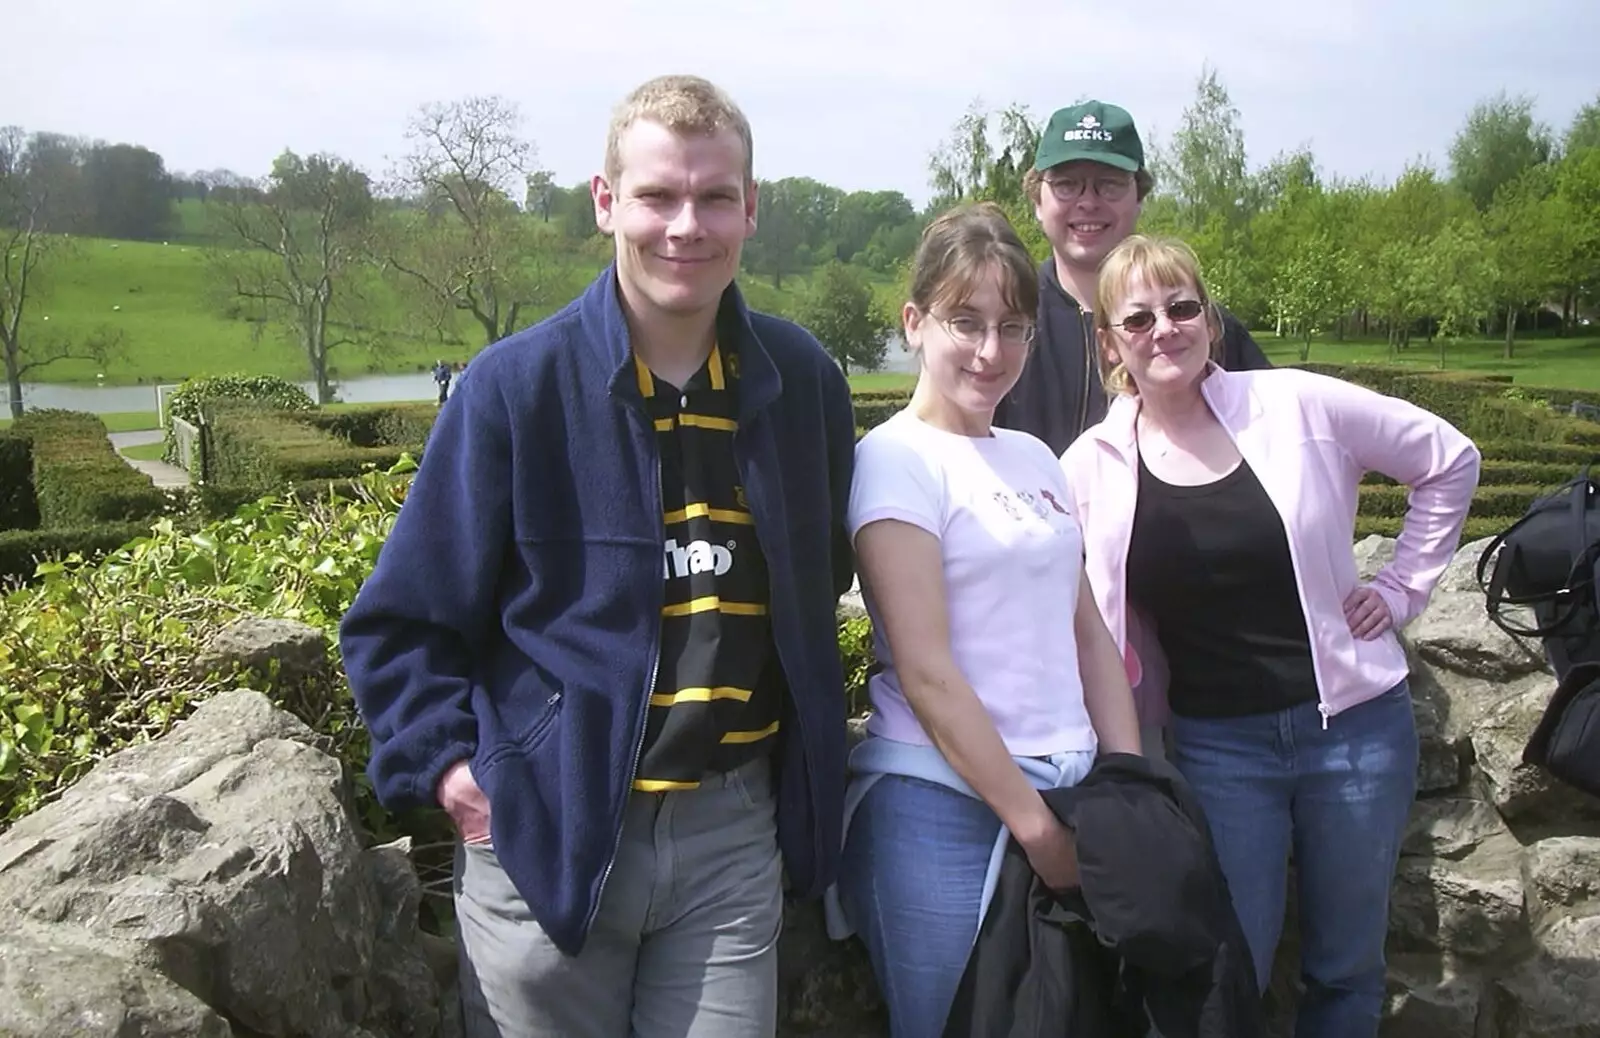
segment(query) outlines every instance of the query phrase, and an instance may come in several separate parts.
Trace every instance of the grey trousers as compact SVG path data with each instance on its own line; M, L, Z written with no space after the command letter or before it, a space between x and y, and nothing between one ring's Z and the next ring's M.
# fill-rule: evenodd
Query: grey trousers
M771 1038L776 1028L777 944L782 922L781 864L776 839L775 807L768 761L761 760L686 791L630 795L621 842L590 936L578 957L564 956L544 934L487 845L458 846L455 864L455 901L460 942L461 1000L466 1038Z

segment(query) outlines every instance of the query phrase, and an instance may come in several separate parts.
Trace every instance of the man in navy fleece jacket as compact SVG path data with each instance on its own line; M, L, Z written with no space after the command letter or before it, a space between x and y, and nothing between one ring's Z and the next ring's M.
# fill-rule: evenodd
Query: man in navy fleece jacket
M794 894L813 897L832 881L841 840L845 705L834 608L853 575L844 517L852 471L854 422L846 380L812 336L793 324L748 310L734 281L743 243L756 228L750 126L727 95L703 80L673 75L642 84L612 117L603 172L591 182L598 225L615 239L615 262L565 310L484 350L444 406L380 561L341 625L348 678L374 741L370 772L381 801L394 808L442 805L460 832L454 874L468 1036L771 1036L776 1020L776 956L785 874Z

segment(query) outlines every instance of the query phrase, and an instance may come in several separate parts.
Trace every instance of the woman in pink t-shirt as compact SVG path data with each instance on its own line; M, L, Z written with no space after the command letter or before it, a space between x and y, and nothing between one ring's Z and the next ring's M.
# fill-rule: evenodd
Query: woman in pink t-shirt
M982 203L948 212L928 226L916 256L911 296L903 310L906 344L919 356L919 380L908 407L864 436L857 448L849 520L882 670L870 680L869 738L855 751L839 895L847 920L863 937L885 998L895 1038L940 1034L973 944L991 861L1004 829L1018 840L1041 879L1059 890L1078 884L1073 840L1039 794L1040 787L1073 785L1087 773L1097 751L1138 753L1141 741L1124 666L1082 575L1082 540L1059 463L1043 442L1026 433L991 426L995 407L1016 382L1030 353L1038 291L1035 266L999 208Z
M1388 895L1415 787L1418 750L1404 651L1393 631L1420 613L1456 547L1477 482L1479 453L1468 438L1426 409L1332 378L1296 369L1226 372L1213 362L1220 328L1192 252L1180 242L1132 236L1110 253L1101 269L1096 307L1102 379L1115 396L1105 419L1073 442L1062 458L1086 540L1088 573L1115 641L1129 647L1144 722L1161 722L1170 706L1174 762L1201 801L1264 990L1283 922L1290 851L1296 861L1304 992L1295 1032L1298 1038L1370 1038L1377 1033L1384 992ZM1394 558L1369 581L1359 579L1353 549L1358 486L1366 471L1379 471L1412 489Z

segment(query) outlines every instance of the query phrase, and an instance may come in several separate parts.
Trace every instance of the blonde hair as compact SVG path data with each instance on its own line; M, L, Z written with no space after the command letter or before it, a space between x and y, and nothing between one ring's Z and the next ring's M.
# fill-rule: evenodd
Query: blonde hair
M1148 284L1170 287L1192 283L1202 304L1210 336L1210 353L1213 360L1220 359L1222 338L1220 314L1210 299L1202 279L1198 258L1189 246L1177 238L1136 235L1130 236L1113 248L1100 267L1094 306L1098 368L1102 383L1108 392L1137 395L1137 389L1122 362L1116 358L1111 336L1115 334L1110 315L1126 294L1129 283L1138 276Z
M925 228L913 261L910 290L911 302L925 314L938 304L954 307L964 304L991 271L998 273L1002 299L1009 308L1033 321L1038 309L1038 276L1034 262L1001 208L991 201L957 206L940 215Z
M750 125L745 115L727 93L704 78L690 75L667 75L654 78L638 86L614 109L607 135L604 170L606 178L614 184L621 172L619 149L620 139L629 128L639 121L654 121L678 136L696 135L711 136L726 130L733 130L744 145L746 184L753 183L753 143Z

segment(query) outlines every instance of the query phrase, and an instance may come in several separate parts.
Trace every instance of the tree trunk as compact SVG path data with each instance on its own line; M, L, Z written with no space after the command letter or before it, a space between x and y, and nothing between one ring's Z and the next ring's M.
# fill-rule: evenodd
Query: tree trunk
M1514 342L1517 314L1517 308L1513 305L1508 305L1506 309L1506 320L1504 354L1504 358L1508 360L1514 358Z
M1281 312L1277 317L1275 334L1277 338L1281 339L1285 337L1284 322Z
M1442 337L1437 338L1438 354L1438 369L1442 371L1446 366L1446 346L1447 340Z
M1309 323L1307 325L1303 337L1299 352L1299 361L1303 364L1308 361L1311 345L1311 336Z
M1562 336L1570 334L1575 322L1575 291L1570 287L1565 290L1563 297L1563 308L1561 328Z
M23 409L21 383L21 373L12 349L5 349L5 362L10 414L13 420L20 419L23 415Z
M319 305L314 305L311 313L307 315L304 345L311 368L319 406L325 406L332 402L333 396L329 382L326 349L326 309Z

